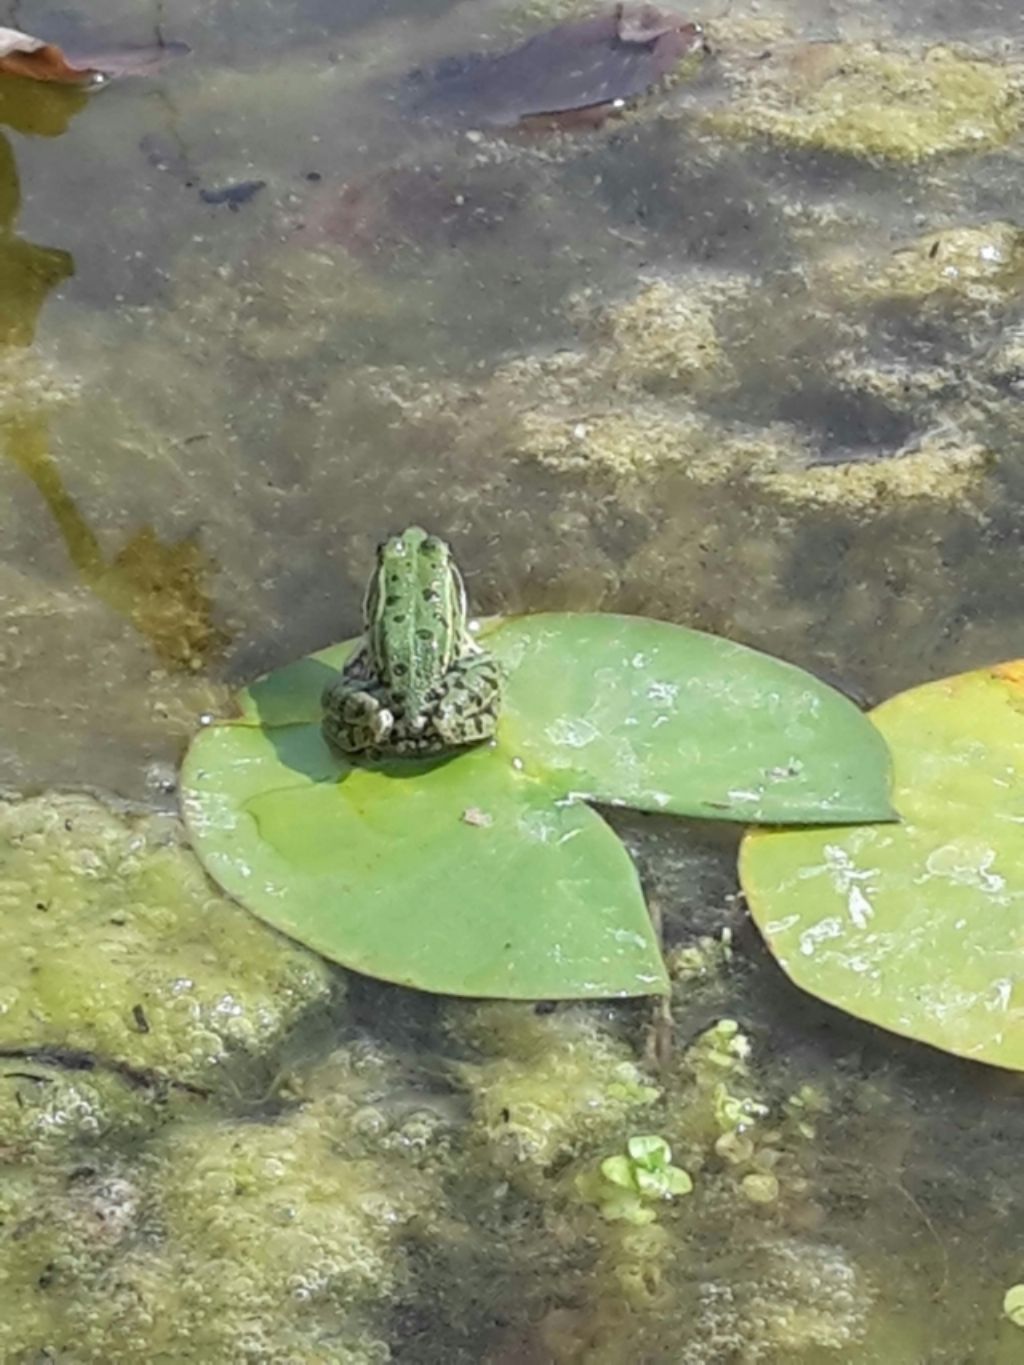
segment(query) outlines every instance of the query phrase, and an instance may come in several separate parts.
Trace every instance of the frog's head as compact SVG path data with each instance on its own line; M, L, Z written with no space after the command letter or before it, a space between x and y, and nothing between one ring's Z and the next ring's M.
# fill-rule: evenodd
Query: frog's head
M377 553L377 564L369 582L364 603L365 628L376 657L383 662L404 638L406 651L421 642L417 652L426 654L421 645L428 645L438 665L446 668L458 651L467 623L467 596L462 576L445 541L414 526L380 543Z

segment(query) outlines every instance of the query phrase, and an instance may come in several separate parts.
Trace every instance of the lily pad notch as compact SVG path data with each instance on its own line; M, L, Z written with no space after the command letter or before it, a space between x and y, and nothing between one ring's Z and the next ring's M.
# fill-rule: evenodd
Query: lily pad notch
M320 694L356 645L338 644L268 675L240 693L238 718L212 724L194 738L180 775L182 808L196 852L214 880L260 918L332 960L364 974L434 993L517 999L613 998L665 994L667 977L635 868L615 833L589 803L744 823L829 824L891 820L889 754L883 737L849 700L802 670L742 645L667 623L623 615L554 613L487 621L478 636L504 667L507 681L496 741L442 761L353 766L330 752L320 733Z

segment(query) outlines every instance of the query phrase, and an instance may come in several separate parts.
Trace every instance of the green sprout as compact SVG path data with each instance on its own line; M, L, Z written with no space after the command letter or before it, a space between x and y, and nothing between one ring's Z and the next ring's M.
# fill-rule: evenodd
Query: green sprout
M1014 1325L1024 1328L1024 1284L1015 1284L1006 1291L1003 1301L1003 1313Z
M599 1176L583 1177L579 1183L585 1196L599 1205L601 1214L607 1221L624 1221L637 1225L649 1224L656 1219L656 1212L648 1205L654 1201L663 1201L689 1194L694 1184L686 1171L671 1164L671 1147L662 1137L654 1135L636 1135L627 1140L627 1155L610 1156L601 1162Z
M742 1132L769 1113L768 1106L748 1096L737 1096L731 1093L723 1083L715 1087L713 1100L715 1121L721 1133Z
M616 1078L606 1088L605 1093L607 1098L620 1101L630 1105L647 1105L660 1098L661 1092L658 1088L643 1084L638 1078L636 1067L630 1063L623 1063L616 1068L614 1074Z

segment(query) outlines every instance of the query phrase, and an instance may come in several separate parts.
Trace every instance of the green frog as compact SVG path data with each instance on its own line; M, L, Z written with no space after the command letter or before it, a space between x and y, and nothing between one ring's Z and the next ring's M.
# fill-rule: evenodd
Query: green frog
M363 607L364 634L354 653L322 693L323 733L329 745L347 758L426 757L478 743L494 735L504 676L496 660L476 643L468 629L466 588L447 543L415 526L379 545L376 566L368 584Z

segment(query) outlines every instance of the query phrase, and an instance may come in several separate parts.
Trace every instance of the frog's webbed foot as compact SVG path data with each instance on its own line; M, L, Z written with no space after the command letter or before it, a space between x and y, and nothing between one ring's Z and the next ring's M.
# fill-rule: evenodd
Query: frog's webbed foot
M325 687L322 696L323 715L322 730L325 738L332 747L346 755L355 755L374 750L386 742L394 726L395 719L384 691L365 688L354 688L348 679L340 677Z

